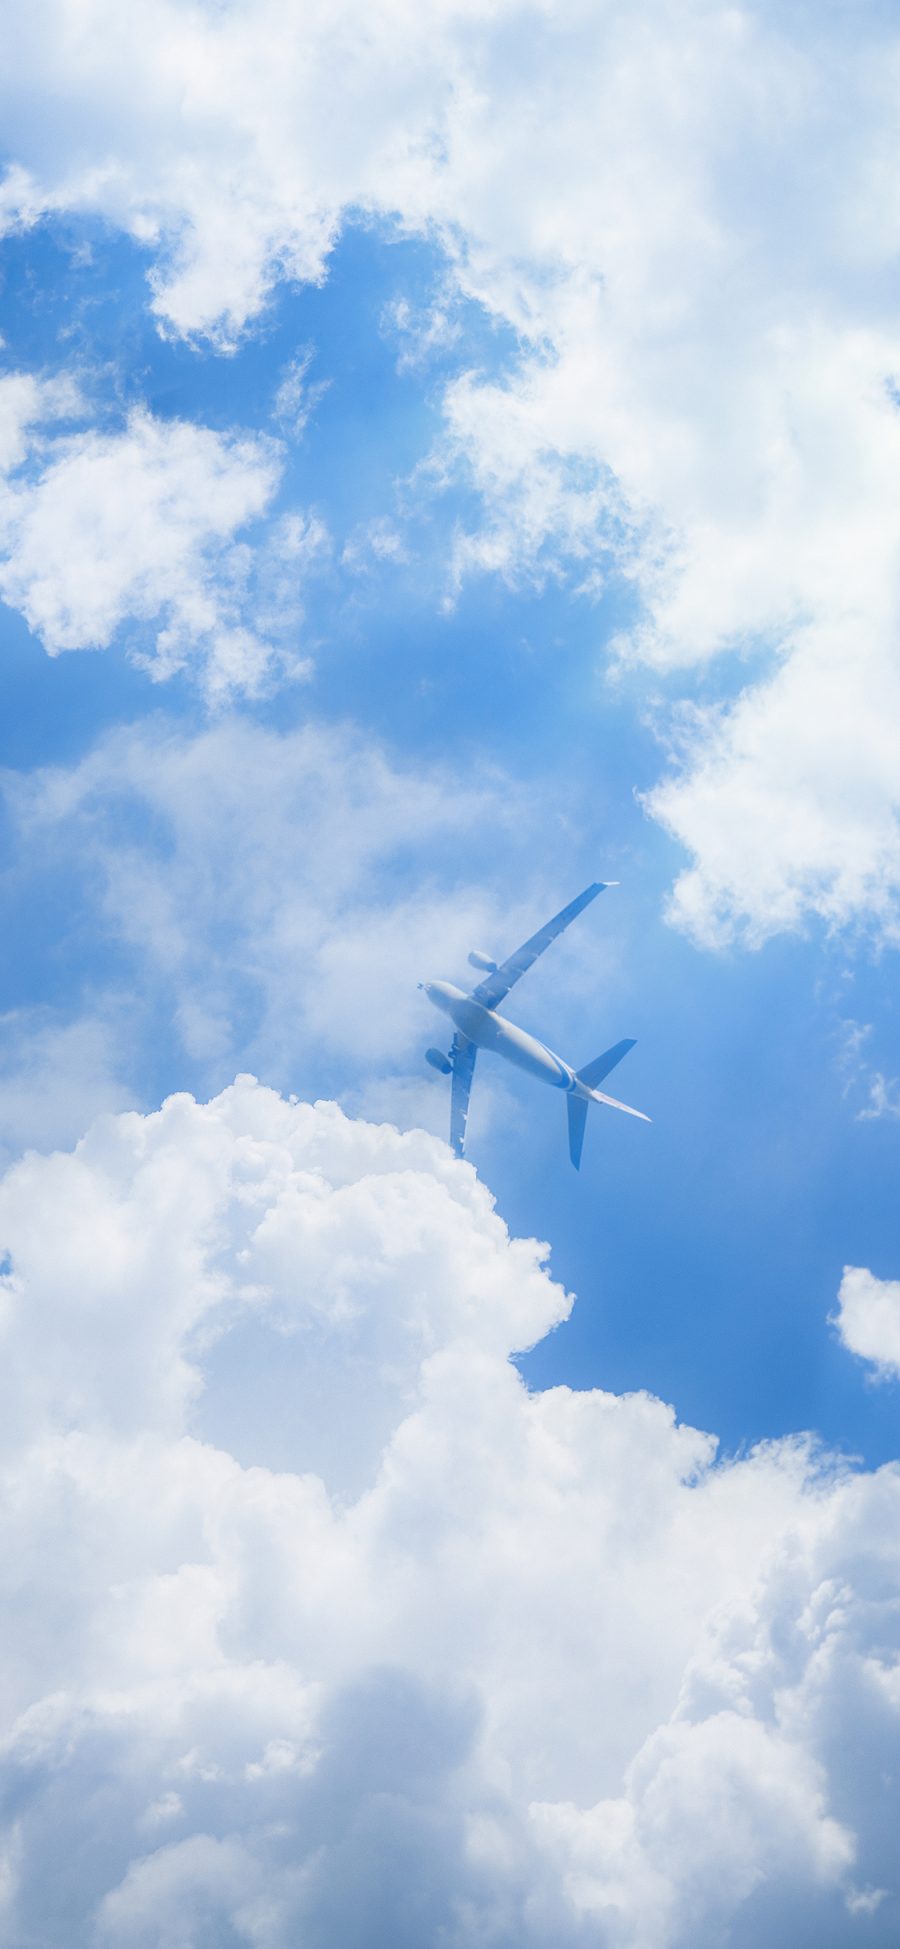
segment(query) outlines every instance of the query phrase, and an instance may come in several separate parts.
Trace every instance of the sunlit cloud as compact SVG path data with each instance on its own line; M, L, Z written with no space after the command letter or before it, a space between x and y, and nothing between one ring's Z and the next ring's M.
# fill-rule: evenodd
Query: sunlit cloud
M546 1248L510 1238L473 1171L432 1138L346 1120L333 1105L290 1104L246 1078L206 1107L177 1095L157 1115L102 1119L70 1155L25 1159L0 1187L0 1231L5 1249L4 1582L20 1590L6 1642L7 1780L22 1809L5 1891L9 1932L60 1944L94 1933L115 1944L170 1940L187 1905L197 1943L239 1938L280 1949L304 1930L345 1941L407 1939L580 1945L710 1944L751 1919L764 1889L769 1940L793 1942L796 1899L837 1929L847 1911L870 1911L877 1942L893 1940L893 1823L884 1820L884 1751L897 1732L896 1647L880 1580L896 1570L898 1473L857 1474L790 1440L717 1465L714 1444L649 1396L527 1390L507 1357L564 1319L572 1302L542 1267ZM874 1729L848 1777L842 1732L848 1715ZM253 1461L280 1413L285 1457L278 1472ZM240 1371L254 1370L253 1398L227 1384L229 1335ZM104 1804L104 1849L83 1844Z

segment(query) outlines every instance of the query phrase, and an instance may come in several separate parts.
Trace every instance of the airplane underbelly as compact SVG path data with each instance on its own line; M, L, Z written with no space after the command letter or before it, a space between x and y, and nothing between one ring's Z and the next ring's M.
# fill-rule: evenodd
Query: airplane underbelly
M572 1072L561 1060L531 1035L468 997L454 995L448 1009L458 1029L480 1048L494 1051L551 1086L568 1090L573 1086Z
M483 1046L490 1047L520 1068L554 1087L568 1089L570 1082L569 1072L559 1058L526 1032L499 1017L494 1016L484 1035Z

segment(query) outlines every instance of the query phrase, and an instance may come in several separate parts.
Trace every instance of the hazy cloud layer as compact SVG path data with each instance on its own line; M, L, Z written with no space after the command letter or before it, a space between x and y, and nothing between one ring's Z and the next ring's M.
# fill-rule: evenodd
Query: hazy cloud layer
M133 1018L124 1024L118 1007L60 1022L50 1008L24 1007L0 1014L0 1159L3 1163L28 1147L46 1149L75 1143L85 1125L102 1111L126 1108L132 1097L125 1078L124 1046L129 1028L133 1034Z
M160 329L230 346L256 318L278 278L322 279L341 221L359 209L440 241L451 271L435 313L445 343L454 286L518 332L520 355L501 380L464 372L448 390L441 466L463 467L482 495L483 523L457 539L456 573L488 568L512 579L571 574L590 591L611 569L634 585L637 614L618 651L664 674L729 653L755 657L753 674L733 663L727 703L682 717L673 773L648 803L695 859L674 892L673 917L705 942L742 932L753 942L815 914L834 926L861 920L892 941L898 933L897 596L898 339L890 273L896 248L895 101L900 45L890 11L878 6L727 6L704 0L596 7L445 0L423 12L404 1L303 8L253 0L226 9L146 0L126 24L108 0L45 0L16 21L3 55L7 139L6 222L26 227L53 210L99 212L146 244Z
M475 1175L432 1138L349 1121L332 1105L289 1104L245 1078L206 1107L176 1096L157 1115L102 1118L72 1154L24 1159L0 1187L0 1245L10 1254L3 1280L3 1491L5 1929L9 1941L282 1948L296 1942L639 1949L796 1942L798 1912L823 1942L896 1941L897 1599L900 1480L895 1469L856 1475L787 1440L716 1466L713 1443L652 1398L554 1390L531 1397L507 1357L563 1320L571 1302L542 1268L543 1247L510 1240ZM254 1352L254 1396L274 1410L282 1364L295 1376L280 1473L253 1464L240 1386L226 1387L230 1338L237 1380Z
M4 776L1 793L24 866L9 875L6 898L26 916L49 897L59 906L57 954L70 966L65 1017L106 1014L124 1084L137 1085L127 1055L144 1052L164 1026L183 1063L210 1088L250 1062L289 1089L338 1072L370 1093L373 1081L398 1076L402 1102L385 1081L377 1107L405 1121L446 1120L445 1092L420 1060L425 1047L448 1033L416 985L437 971L463 972L468 951L479 944L508 951L578 886L553 877L555 866L571 878L571 844L562 825L553 839L544 802L484 765L465 786L444 766L401 762L355 731L313 723L282 734L231 716L195 736L160 721L110 734L79 763ZM622 983L608 924L583 930L554 953L553 987ZM50 1020L23 1017L10 1025L20 1046L12 1066L40 1072ZM491 863L485 868L476 845L486 831L492 835ZM534 834L544 832L541 872L534 865ZM63 881L73 905L44 892ZM89 1093L79 1128L99 1104ZM20 1128L26 1142L35 1125L26 1117ZM64 1121L57 1139L75 1134Z

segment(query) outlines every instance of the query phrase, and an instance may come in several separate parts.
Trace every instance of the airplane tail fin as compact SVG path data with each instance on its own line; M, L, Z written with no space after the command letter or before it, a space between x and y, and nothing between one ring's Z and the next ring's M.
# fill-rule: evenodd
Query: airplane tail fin
M613 1046L577 1072L578 1080L590 1088L595 1088L613 1069L635 1045L635 1039L624 1039Z
M580 1166L589 1101L585 1099L567 1095L569 1151L571 1162L577 1170Z
M635 1045L634 1039L623 1039L577 1072L578 1081L589 1089L594 1100L646 1121L651 1121L644 1113L602 1092L596 1087ZM574 1168L580 1168L589 1099L571 1094L566 1097L568 1117L569 1153Z

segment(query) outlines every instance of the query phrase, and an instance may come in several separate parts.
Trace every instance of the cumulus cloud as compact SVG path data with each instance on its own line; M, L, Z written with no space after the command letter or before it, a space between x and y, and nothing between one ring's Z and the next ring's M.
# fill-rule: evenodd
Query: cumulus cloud
M10 1940L117 1945L321 1942L648 1949L797 1941L798 1917L823 1940L850 1940L860 1914L873 1944L896 1939L897 1637L898 1471L856 1475L790 1440L717 1464L714 1443L653 1398L559 1389L531 1396L507 1356L564 1321L572 1302L546 1273L543 1246L510 1239L482 1184L435 1139L347 1120L333 1105L289 1103L244 1077L207 1106L175 1096L157 1114L101 1117L72 1153L23 1159L0 1185L3 1274L3 1481L5 1930ZM239 1388L217 1403L231 1339L239 1375L253 1337L262 1388L293 1349L298 1385L280 1471L234 1452L247 1443Z
M880 1279L865 1267L846 1267L843 1274L835 1323L840 1339L849 1351L870 1362L879 1378L900 1378L900 1282Z
M677 887L671 915L706 943L743 932L752 942L816 916L835 926L862 919L892 940L897 934L897 767L887 728L896 714L898 379L900 350L889 284L897 234L893 110L899 50L894 20L880 6L822 7L706 4L587 7L445 0L424 12L397 0L361 14L355 0L322 9L251 0L226 10L144 0L134 34L107 0L79 8L42 0L3 51L10 169L3 194L7 223L26 227L53 210L98 211L139 239L151 253L153 301L162 329L234 346L280 277L321 280L341 222L358 210L438 241L448 265L435 327L444 332L456 296L473 299L518 335L519 353L502 376L462 372L447 390L441 466L463 466L482 499L483 521L457 538L456 575L487 568L511 579L565 574L590 593L612 572L634 592L634 624L621 634L617 656L668 675L730 653L730 705L685 716L673 774L647 803L695 858Z
M212 700L261 689L274 665L284 674L305 675L309 667L296 648L304 580L328 541L320 520L295 514L272 521L254 549L242 534L269 513L280 475L279 452L271 442L133 411L125 427L47 433L47 422L84 411L71 384L12 373L0 381L0 456L6 471L0 490L0 596L19 611L50 653L107 646L125 631L134 653L158 680L186 665L197 665Z

